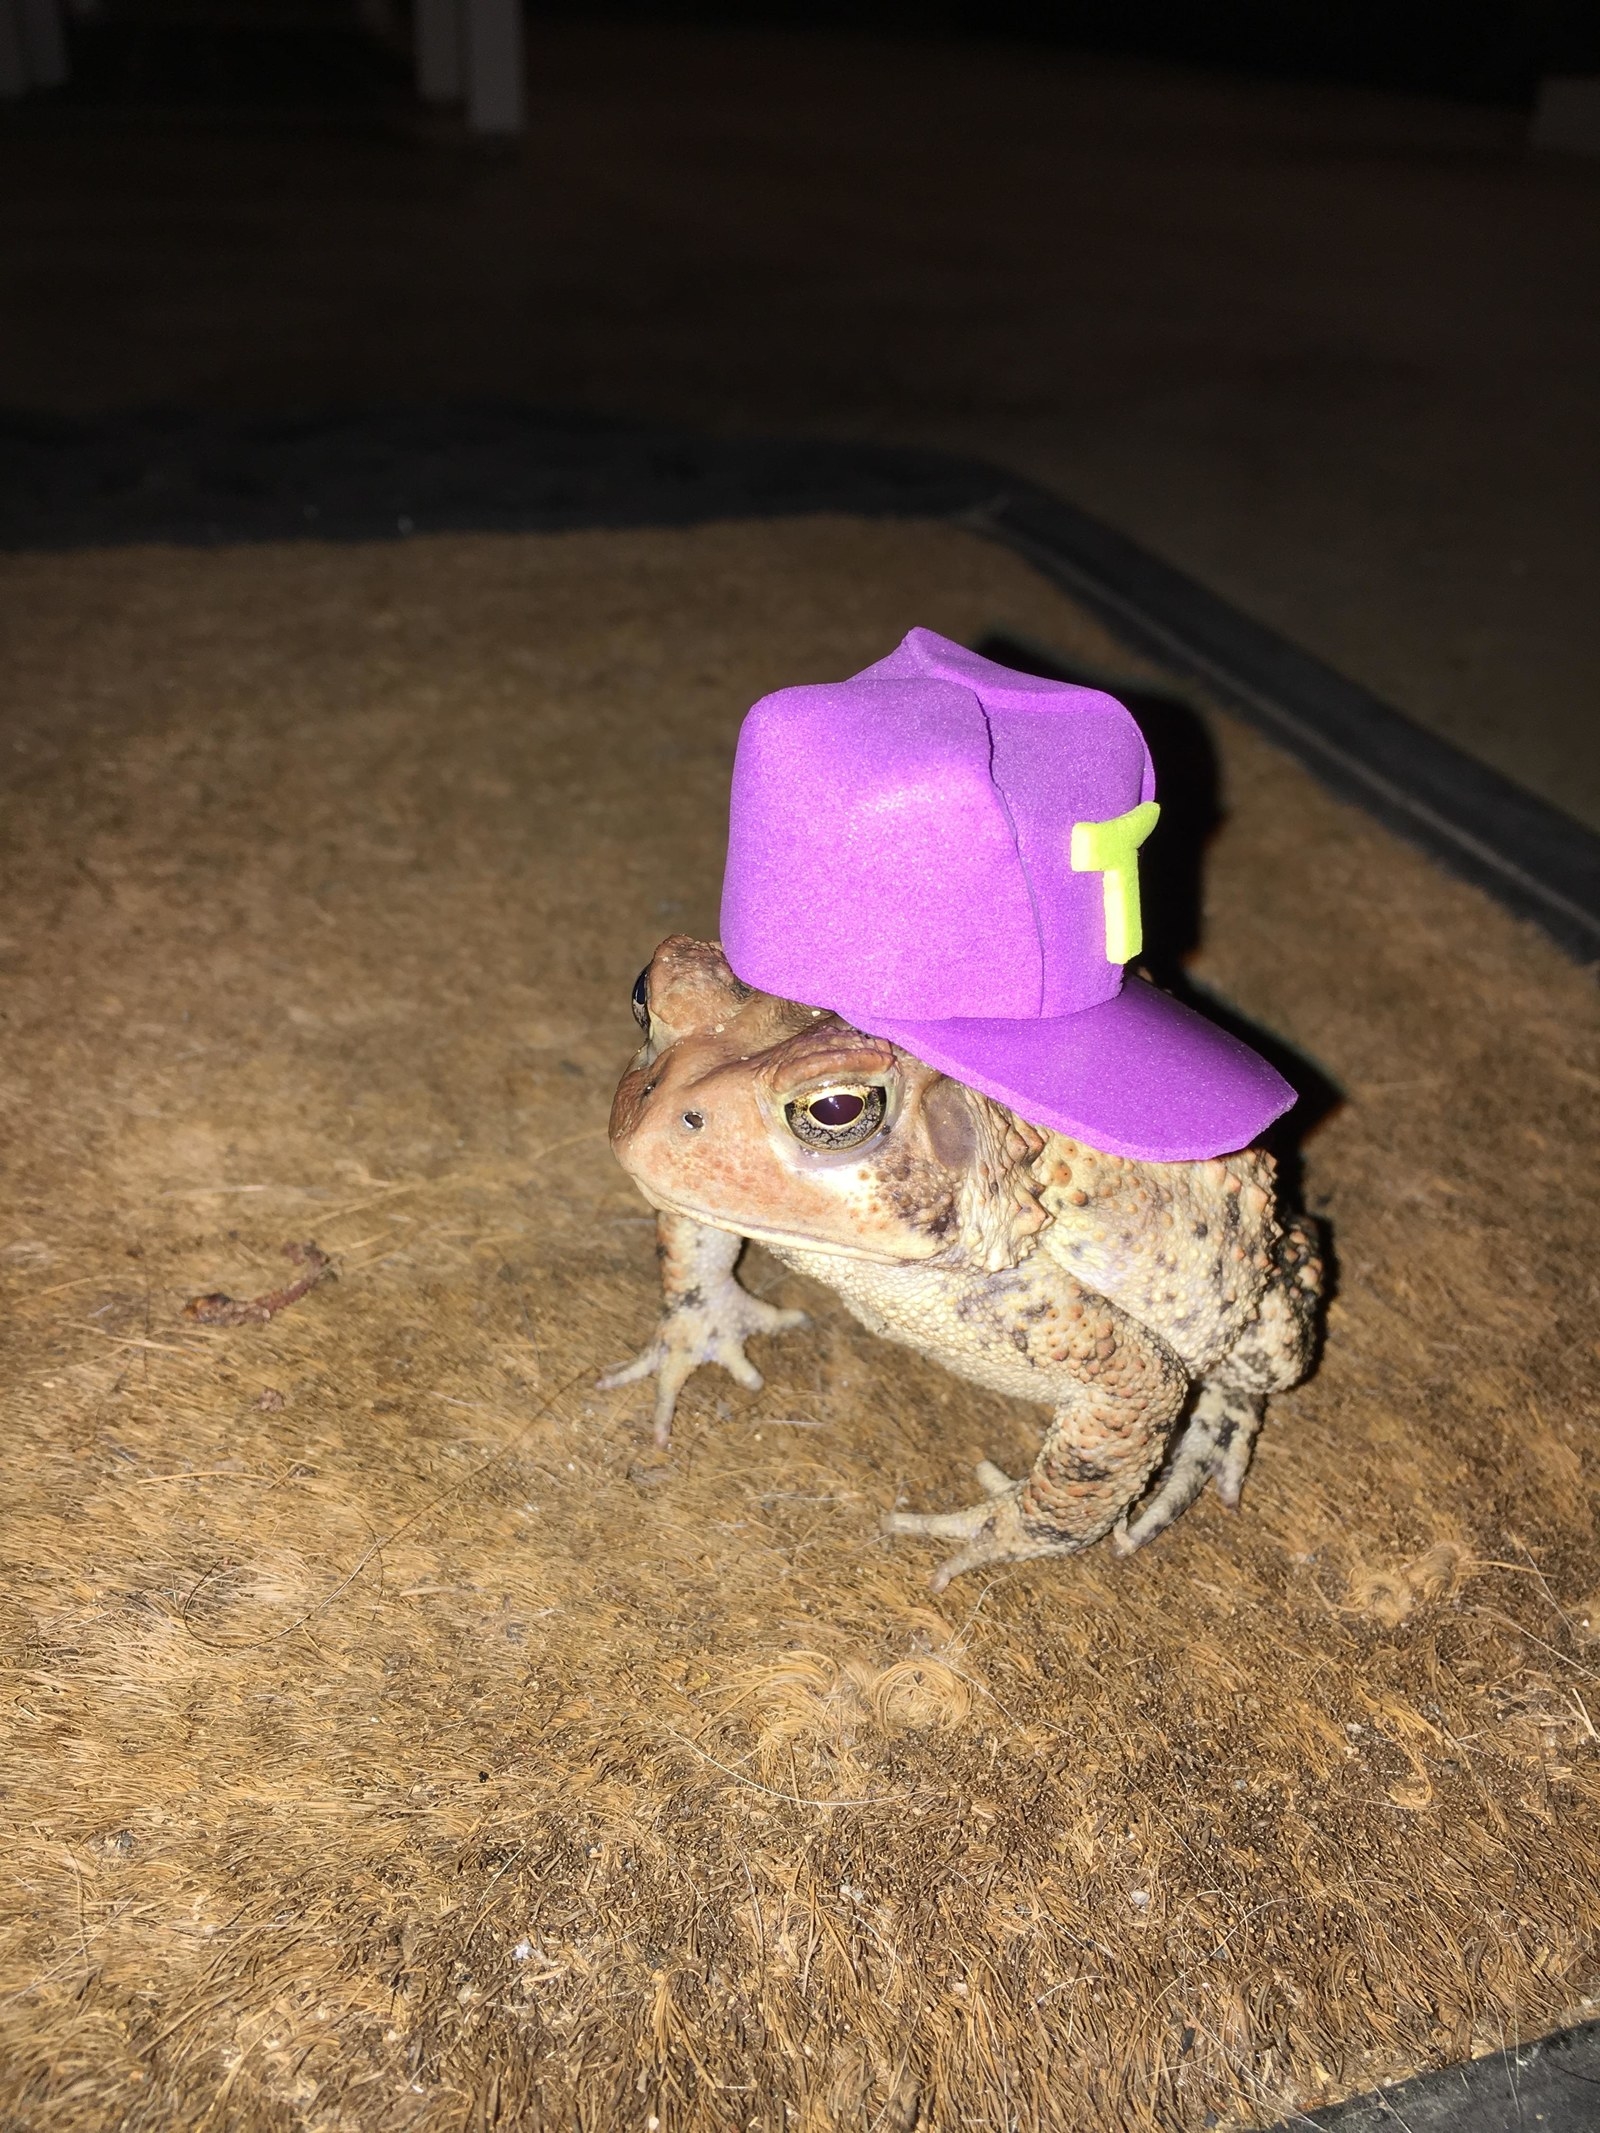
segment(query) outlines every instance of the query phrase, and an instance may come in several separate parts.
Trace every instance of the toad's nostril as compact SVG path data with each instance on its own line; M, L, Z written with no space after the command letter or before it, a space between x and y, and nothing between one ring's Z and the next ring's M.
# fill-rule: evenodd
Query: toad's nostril
M705 1122L703 1115L696 1110L690 1110L683 1113L681 1121L684 1127L691 1132L697 1132L703 1129Z

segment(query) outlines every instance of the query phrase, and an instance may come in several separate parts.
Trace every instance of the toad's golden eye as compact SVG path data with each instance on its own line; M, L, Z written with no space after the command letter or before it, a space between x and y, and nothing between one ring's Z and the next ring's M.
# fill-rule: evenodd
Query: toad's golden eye
M883 1086L866 1084L831 1087L794 1100L785 1106L785 1119L790 1131L806 1145L821 1149L851 1148L871 1138L881 1126L888 1106Z

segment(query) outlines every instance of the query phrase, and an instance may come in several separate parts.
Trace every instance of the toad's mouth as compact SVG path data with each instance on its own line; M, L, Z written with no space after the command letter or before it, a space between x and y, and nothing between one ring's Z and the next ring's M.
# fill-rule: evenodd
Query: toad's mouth
M843 1257L876 1264L892 1265L902 1263L891 1254L865 1250L856 1245L827 1240L758 1225L742 1219L737 1222L719 1220L703 1209L678 1202L634 1179L642 1195L654 1208L764 1244L803 1253L809 1252L832 1257Z

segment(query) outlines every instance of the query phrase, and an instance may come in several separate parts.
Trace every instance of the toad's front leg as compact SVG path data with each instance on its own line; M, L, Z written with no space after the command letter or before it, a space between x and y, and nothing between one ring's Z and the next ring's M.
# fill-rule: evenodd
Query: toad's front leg
M1158 1337L1103 1299L1081 1291L1082 1309L1064 1355L1050 1358L1069 1367L1072 1375L1030 1475L1014 1482L987 1460L976 1469L986 1500L959 1512L937 1514L892 1513L886 1522L888 1532L953 1539L964 1544L938 1568L931 1583L937 1592L963 1572L993 1564L1075 1553L1108 1533L1129 1504L1136 1500L1157 1463L1187 1394L1188 1376L1177 1356Z
M808 1322L803 1311L778 1308L750 1294L734 1277L734 1268L745 1241L741 1235L698 1223L685 1216L664 1212L658 1215L657 1257L660 1263L665 1307L652 1341L634 1361L600 1378L599 1389L612 1389L655 1375L657 1379L654 1424L655 1441L661 1447L668 1445L677 1397L688 1377L702 1364L719 1363L745 1388L758 1392L765 1381L744 1353L744 1341L753 1334L790 1330Z

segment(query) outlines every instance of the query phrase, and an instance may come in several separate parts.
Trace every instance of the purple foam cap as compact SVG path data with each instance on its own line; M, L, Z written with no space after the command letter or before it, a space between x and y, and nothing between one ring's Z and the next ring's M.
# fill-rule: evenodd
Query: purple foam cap
M1158 815L1150 753L1130 712L1106 693L1013 672L925 629L913 629L895 652L846 682L786 688L760 700L744 719L735 764L721 925L723 947L735 975L760 990L830 1009L1043 1125L1115 1154L1153 1161L1197 1160L1242 1148L1296 1099L1288 1083L1254 1051L1148 983L1123 978L1141 943L1138 854Z

